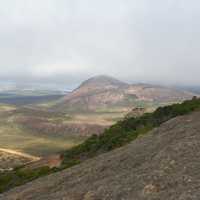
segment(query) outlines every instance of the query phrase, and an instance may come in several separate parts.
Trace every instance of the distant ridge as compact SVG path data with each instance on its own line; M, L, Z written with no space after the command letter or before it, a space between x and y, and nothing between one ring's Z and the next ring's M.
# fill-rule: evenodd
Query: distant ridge
M86 112L90 111L92 112L102 110L108 110L128 111L133 108L141 105L145 106L151 104L152 106L156 105L172 103L176 102L180 102L187 99L191 99L195 94L189 92L166 87L162 86L156 86L148 84L131 84L125 83L112 77L104 75L100 75L91 78L85 81L76 89L69 94L65 96L61 102L54 106L54 109L60 110L68 112Z

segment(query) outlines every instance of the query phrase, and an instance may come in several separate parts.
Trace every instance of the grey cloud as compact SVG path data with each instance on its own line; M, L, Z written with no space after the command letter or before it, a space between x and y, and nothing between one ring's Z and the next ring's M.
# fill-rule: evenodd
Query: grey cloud
M123 1L119 0L83 0L22 0L18 1L14 0L0 0L0 79L5 80L12 80L18 82L39 82L52 83L75 84L91 76L99 74L106 74L114 76L118 78L132 82L152 82L166 84L200 85L199 75L200 73L200 59L199 55L200 41L199 37L200 31L200 3L196 0L169 0L165 1L155 0L142 0L138 1L134 0L127 0Z

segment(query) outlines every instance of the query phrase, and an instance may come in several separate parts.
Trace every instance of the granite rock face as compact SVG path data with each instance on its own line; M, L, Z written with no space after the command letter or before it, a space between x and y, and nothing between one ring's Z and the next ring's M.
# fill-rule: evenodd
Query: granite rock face
M0 195L0 200L92 200L199 200L200 198L200 123L200 111L193 114L176 118L169 121L145 136L139 138L128 145L113 151L94 158L74 167L52 175L44 177Z

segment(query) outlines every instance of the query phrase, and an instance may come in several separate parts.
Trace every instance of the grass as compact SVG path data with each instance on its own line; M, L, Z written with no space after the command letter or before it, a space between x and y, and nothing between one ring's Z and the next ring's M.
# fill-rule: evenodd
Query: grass
M43 136L39 136L35 134L30 131L26 131L22 128L21 128L16 124L4 124L2 125L4 126L0 125L0 133L1 137L0 142L0 147L5 148L17 150L23 152L24 152L38 156L42 156L47 155L64 150L70 148L75 145L79 144L79 143L83 140L78 138L72 137L63 136L63 138L60 134L59 137L52 137L41 135Z
M2 104L0 104L0 112L5 111L11 111L16 109L16 107L12 105Z
M84 138L80 138L70 135L64 135L60 134L55 136L41 133L35 133L33 130L25 128L18 123L14 120L19 116L27 116L32 115L37 117L36 113L37 114L43 117L48 114L44 112L39 113L37 110L35 114L32 110L28 113L27 109L21 110L20 111L14 110L14 107L6 105L0 105L0 148L6 148L16 150L38 156L48 155L54 153L67 149L82 142ZM57 120L62 116L58 115L53 116L46 116L56 120Z
M81 123L92 124L103 125L107 125L109 126L115 123L118 119L122 119L124 117L124 113L120 112L111 112L103 111L105 112L100 112L86 113L82 114L80 113L72 114L70 118L69 118L64 122L69 123Z

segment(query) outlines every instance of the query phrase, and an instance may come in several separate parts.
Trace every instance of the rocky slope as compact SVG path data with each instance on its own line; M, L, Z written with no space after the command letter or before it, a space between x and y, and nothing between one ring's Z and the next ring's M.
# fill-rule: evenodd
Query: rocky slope
M90 79L84 82L76 89L71 93L66 96L62 101L57 104L54 108L55 109L63 111L73 111L77 112L84 111L97 111L117 109L122 110L126 112L130 110L130 108L136 107L142 103L145 104L152 104L167 103L181 101L187 99L191 99L194 94L187 92L165 87L149 85L145 84L139 84L131 85L120 81L111 77L107 76L98 76Z
M29 200L33 199L36 200L60 199L71 200L98 200L96 199L115 200L166 200L200 200L200 176L199 171L200 165L199 161L200 153L200 112L196 112L189 115L175 118L165 123L159 128L155 129L147 135L137 139L128 145L97 157L74 167L52 175L37 180L3 194L0 197L1 200L14 200L18 199Z

